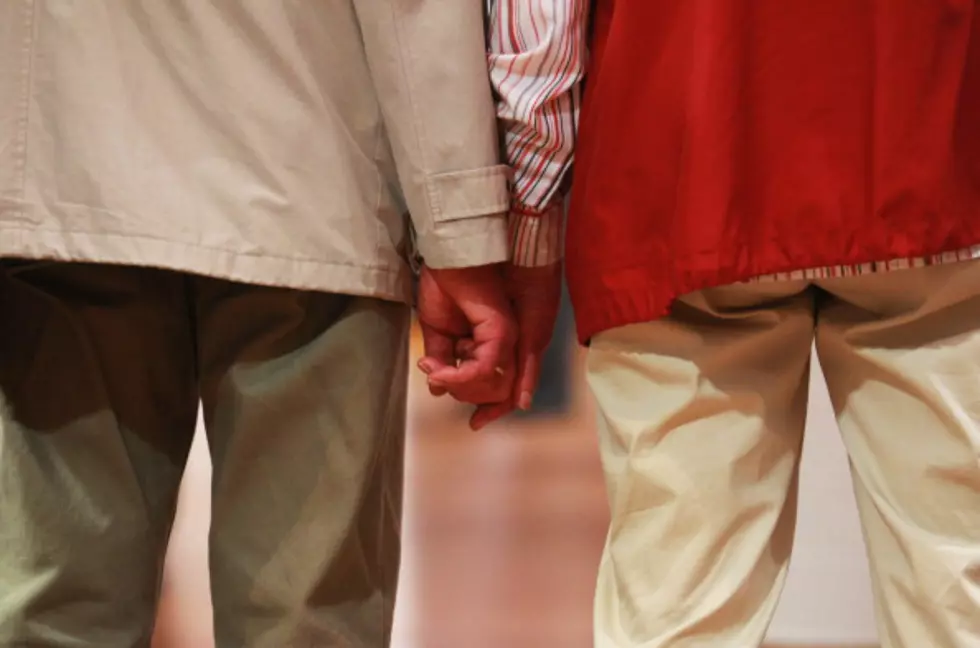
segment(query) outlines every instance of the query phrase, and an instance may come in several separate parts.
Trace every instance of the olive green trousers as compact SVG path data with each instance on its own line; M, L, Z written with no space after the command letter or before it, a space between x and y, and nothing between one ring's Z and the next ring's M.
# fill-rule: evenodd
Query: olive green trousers
M210 561L217 648L378 647L388 646L397 580L410 309L374 299L253 286L144 268L4 262L0 280L0 648L130 648L150 645L163 562L181 481L201 402L214 469Z

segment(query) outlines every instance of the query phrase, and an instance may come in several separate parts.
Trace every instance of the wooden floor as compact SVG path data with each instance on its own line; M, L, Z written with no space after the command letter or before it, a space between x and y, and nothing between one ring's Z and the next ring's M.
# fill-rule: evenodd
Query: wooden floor
M566 419L534 423L513 422L504 427L475 435L464 428L463 413L449 402L430 399L415 378L411 419L403 580L398 612L395 648L589 648L591 644L591 599L596 567L606 528L606 502L590 412L580 409ZM188 492L202 491L199 496L188 497L180 516L154 648L211 648L204 547L208 473L198 464L189 470Z
M506 430L470 435L420 415L416 420L411 456L410 492L414 492L408 512L407 565L399 620L399 647L538 648L549 646L584 648L591 646L591 602L595 573L606 529L606 500L593 436L587 425L556 421L535 425L510 425Z

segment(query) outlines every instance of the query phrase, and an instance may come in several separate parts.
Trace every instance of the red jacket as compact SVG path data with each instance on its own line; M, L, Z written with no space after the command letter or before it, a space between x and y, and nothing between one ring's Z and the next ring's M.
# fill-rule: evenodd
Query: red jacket
M583 107L566 247L567 275L582 341L605 329L662 317L680 294L776 272L922 256L980 244L980 0L597 0L592 59Z

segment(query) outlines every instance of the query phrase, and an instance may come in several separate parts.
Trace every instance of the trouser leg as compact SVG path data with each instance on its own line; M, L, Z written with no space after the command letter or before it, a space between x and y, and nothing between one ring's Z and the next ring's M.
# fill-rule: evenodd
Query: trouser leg
M593 340L588 359L588 380L598 404L601 450L610 498L611 524L600 568L595 605L595 645L599 648L747 648L761 644L775 609L787 570L795 524L797 475L804 425L814 320L812 294L804 284L787 283L755 286L733 286L706 291L683 300L670 318L603 333Z
M980 645L980 263L973 262L824 282L829 295L819 314L817 347L851 461L860 512L868 544L882 645L887 648L957 648Z
M129 648L150 646L161 569L181 476L193 434L198 403L190 319L181 275L142 269L91 265L49 264L33 270L6 263L0 285L0 406L0 646L23 648Z
M350 647L381 648L389 643L398 567L407 376L408 308L372 299L246 286L202 279L198 284L199 341L204 410L214 468L211 550L212 585L218 648Z

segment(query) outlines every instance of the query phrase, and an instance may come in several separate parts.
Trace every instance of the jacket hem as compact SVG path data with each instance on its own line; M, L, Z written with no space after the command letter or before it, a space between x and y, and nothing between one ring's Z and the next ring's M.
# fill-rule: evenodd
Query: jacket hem
M719 269L676 273L670 287L665 288L662 281L657 281L657 276L666 276L653 267L635 267L604 271L591 269L587 275L566 271L570 295L576 314L577 333L580 344L587 346L593 336L615 328L652 321L669 315L676 300L687 295L715 287L737 284L768 277L778 279L780 275L817 268L871 264L882 264L886 266L891 262L905 259L935 257L935 264L947 263L938 258L951 251L973 249L980 245L980 241L961 236L962 241L927 247L913 253L897 255L885 255L890 258L868 258L876 255L852 255L853 258L813 259L808 263L750 264L748 268L735 266ZM899 267L882 271L898 272L920 266ZM966 261L954 255L949 263ZM798 280L811 282L816 280L804 278Z
M409 267L395 269L334 263L321 260L243 254L232 250L205 247L185 242L128 234L31 228L0 225L0 257L61 262L92 263L149 267L205 276L243 283L331 293L373 297L384 300L410 304L412 299L412 279Z

